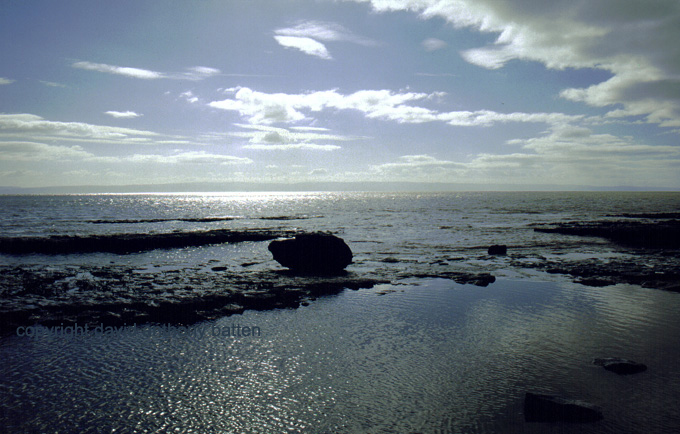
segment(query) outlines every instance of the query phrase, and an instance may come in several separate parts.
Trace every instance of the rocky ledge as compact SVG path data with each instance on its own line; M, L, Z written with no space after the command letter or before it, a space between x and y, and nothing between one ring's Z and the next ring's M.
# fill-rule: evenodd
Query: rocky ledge
M370 288L377 284L390 282L375 276L370 277L349 273L332 276L305 276L282 270L248 272L216 267L217 271L206 269L184 269L143 272L127 266L112 265L107 267L78 267L56 270L47 270L41 267L3 267L0 274L0 332L4 335L13 333L17 327L36 324L47 326L89 325L93 327L101 324L115 326L150 323L186 325L227 315L241 313L246 310L263 310L279 308L296 308L324 295L337 294L346 289Z
M644 221L631 221L623 220L587 222L569 222L554 224L543 225L533 228L537 232L556 233L568 235L601 237L621 245L629 247L660 249L680 249L680 220L659 220L654 222Z
M552 274L563 274L572 276L575 282L588 286L597 287L612 285L621 283L639 285L643 287L659 289L676 292L680 292L680 265L674 257L656 257L651 265L639 257L605 260L601 259L561 260L555 260L547 259L530 265Z
M320 296L337 294L346 289L370 288L378 284L396 284L416 278L446 278L462 284L486 286L496 280L491 274L468 272L445 269L435 272L409 267L398 269L367 269L359 266L357 271L342 271L334 268L332 273L311 273L306 270L287 270L279 268L272 262L247 262L235 266L211 260L192 267L184 268L149 264L141 268L128 265L69 265L48 267L36 265L0 266L0 334L5 335L14 333L17 327L36 324L48 326L97 325L116 326L148 323L185 325L239 313L249 309L261 310L304 306Z
M526 392L524 404L524 416L526 422L570 422L574 423L595 422L603 419L602 408L580 400L565 398L558 396Z
M680 263L676 260L680 249L680 220L675 220L680 213L641 213L619 215L617 220L586 222L569 222L534 225L534 231L574 236L603 238L611 242L614 250L623 254L609 259L599 258L577 259L567 257L561 258L546 258L524 266L543 270L549 273L570 275L574 277L574 281L589 286L603 286L621 283L640 285L644 287L680 292ZM520 260L514 264L521 267Z

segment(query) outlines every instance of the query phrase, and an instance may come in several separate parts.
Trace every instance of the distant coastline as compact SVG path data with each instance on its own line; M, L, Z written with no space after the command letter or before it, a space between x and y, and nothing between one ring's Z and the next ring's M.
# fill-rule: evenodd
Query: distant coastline
M538 184L497 184L400 182L321 182L287 183L259 183L235 182L219 183L208 183L135 184L127 185L92 185L32 187L0 186L0 195L43 194L83 194L122 193L181 193L226 192L292 192L315 191L335 192L344 191L358 192L362 191L373 192L445 192L468 191L518 191L523 192L536 191L680 191L678 188L653 186L610 186Z

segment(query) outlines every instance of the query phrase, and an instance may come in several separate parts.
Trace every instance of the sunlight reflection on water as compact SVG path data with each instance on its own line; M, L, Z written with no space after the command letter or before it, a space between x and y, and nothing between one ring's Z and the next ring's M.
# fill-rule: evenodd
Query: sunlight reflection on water
M680 327L676 320L680 295L628 286L592 288L569 283L500 280L486 288L435 280L413 282L420 285L384 286L322 298L301 309L244 313L183 329L148 326L110 336L10 338L2 339L2 424L10 431L72 432L94 430L205 432L375 432L547 432L629 432L637 426L647 432L670 432L680 428L680 418L670 407L680 396L680 384L675 367L679 354ZM524 390L562 394L602 405L606 420L591 425L525 424L521 413ZM621 356L646 363L650 369L642 374L622 378L591 364L594 357ZM235 324L260 327L262 336L224 337L213 332ZM384 289L397 290L382 296L377 294Z

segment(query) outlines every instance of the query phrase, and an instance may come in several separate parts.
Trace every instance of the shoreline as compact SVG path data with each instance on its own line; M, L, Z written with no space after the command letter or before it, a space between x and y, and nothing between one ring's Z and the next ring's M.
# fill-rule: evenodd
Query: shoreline
M606 239L618 256L612 258L596 253L587 258L569 257L570 249L560 255L547 255L536 247L509 246L507 254L492 255L474 250L460 257L443 256L435 250L428 256L416 260L364 252L358 256L350 270L338 275L324 276L296 274L260 257L250 258L255 262L242 262L239 267L217 265L220 261L210 259L194 266L178 265L170 269L147 262L142 270L138 265L96 265L86 260L84 264L52 266L15 264L0 267L0 336L13 334L17 327L37 324L52 326L80 324L120 326L126 323L153 324L165 323L186 325L252 310L294 308L308 304L320 296L337 294L346 289L370 288L380 284L399 285L413 279L441 278L482 287L494 283L496 274L509 270L522 274L522 270L537 270L548 274L569 276L575 283L596 287L625 283L680 293L680 266L675 259L677 254L677 236L680 225L675 214L630 215L641 220L556 223L533 226L535 231L557 233L565 236L565 246L593 236ZM112 246L127 246L124 250L154 240L159 242L145 245L149 250L180 242L182 246L199 244L235 243L252 240L260 248L262 241L291 235L299 230L218 230L199 232L204 237L198 240L195 233L131 234L116 241L116 235L106 236L108 243L99 243L85 251L105 251ZM66 237L69 249L91 242L90 237ZM53 246L62 242L61 238L43 238L40 242ZM659 240L664 240L666 248L658 248ZM650 222L651 218L661 220L660 224Z

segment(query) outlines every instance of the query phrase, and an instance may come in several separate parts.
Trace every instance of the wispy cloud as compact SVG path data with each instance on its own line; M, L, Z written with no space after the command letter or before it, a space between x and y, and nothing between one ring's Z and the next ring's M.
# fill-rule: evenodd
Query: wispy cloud
M132 111L127 111L123 112L117 111L106 111L105 114L107 114L115 118L135 118L140 117L143 115Z
M0 160L19 161L54 161L79 160L93 157L94 155L86 151L81 146L69 146L51 145L43 143L28 141L0 141Z
M35 141L51 143L65 142L89 144L96 143L104 143L122 145L190 145L196 142L185 137L166 135L151 131L128 128L107 126L78 122L63 122L47 120L39 116L31 114L0 114L0 140L21 141L31 142Z
M39 82L44 85L50 87L66 88L69 87L65 85L60 83L55 82L47 81L40 80Z
M418 72L413 74L417 76L430 77L455 77L456 75L457 74L449 73L432 73Z
M0 141L0 161L17 161L28 162L51 161L76 161L94 163L106 163L110 164L133 163L184 165L188 164L215 165L240 165L253 163L252 159L221 154L215 154L202 151L175 151L169 154L134 154L126 156L98 156L80 146L70 146L54 145L37 142L23 141Z
M422 47L427 51L434 51L442 49L447 47L449 45L444 41L439 39L433 38L429 38L421 42Z
M659 146L638 142L630 137L622 137L611 134L597 134L587 128L570 125L555 125L537 138L508 140L508 153L480 153L462 161L441 160L426 154L401 156L395 161L370 166L370 172L381 179L397 181L496 183L507 181L529 184L564 183L607 186L628 185L632 182L642 185L658 186L677 178L677 168L680 161L680 149L674 146ZM650 172L656 175L652 178L648 177Z
M64 138L71 137L83 137L92 139L101 138L114 138L118 139L126 137L139 136L144 137L159 136L159 134L154 132L141 130L117 127L103 126L78 122L64 122L50 121L36 115L30 114L0 114L0 130L5 134L41 134Z
M322 145L311 143L293 143L291 144L251 144L242 146L245 149L257 150L274 151L287 151L296 150L319 151L332 151L340 149L342 147L335 145Z
M375 41L357 35L337 23L317 21L302 21L291 27L282 28L275 30L275 40L281 45L287 48L293 48L298 49L306 54L328 60L333 59L325 45L321 41L327 42L336 41L345 41L367 46L378 45Z
M13 83L15 80L5 78L1 77L0 78L0 85L7 85Z
M202 80L213 76L220 75L221 71L218 69L209 67L201 66L189 67L187 72L175 74L165 74L170 78L182 79L182 78L194 81Z
M88 70L134 78L149 80L160 79L184 79L194 81L202 80L220 74L220 70L213 68L202 66L198 66L187 68L187 72L172 73L162 72L144 69L89 62L85 61L79 61L70 65L75 68Z
M371 166L371 170L382 171L402 171L403 169L424 168L432 169L434 167L442 167L461 166L461 164L446 160L440 160L427 154L420 154L418 155L405 155L398 158L398 162L380 164Z
M105 64L88 62L86 61L72 63L72 67L82 69L106 73L142 79L156 79L165 78L164 74L160 72L137 68L117 66Z
M307 54L324 59L330 60L332 57L324 45L316 40L307 37L289 36L282 36L278 35L273 38L282 46L288 48L295 48Z
M316 21L302 21L292 27L278 29L274 32L279 35L312 38L316 40L327 41L345 41L368 46L379 45L376 41L366 38L357 35L341 25L332 22Z
M137 154L124 158L125 162L138 163L178 164L206 164L229 165L234 165L249 164L254 163L250 158L238 157L220 154L213 154L203 151L178 151L170 155L148 154Z

